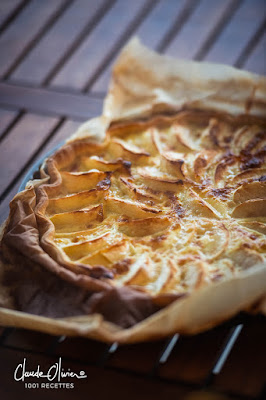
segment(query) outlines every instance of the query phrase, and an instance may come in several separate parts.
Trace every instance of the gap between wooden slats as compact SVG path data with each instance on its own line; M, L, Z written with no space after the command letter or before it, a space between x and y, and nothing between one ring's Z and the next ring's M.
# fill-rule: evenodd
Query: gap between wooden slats
M52 77L61 62L66 56L70 57L73 51L83 39L90 31L112 3L112 2L104 0L89 2L86 0L75 0L64 12L30 52L26 56L13 72L10 78L11 81L22 82L36 85L40 85Z
M167 35L171 26L176 24L178 19L180 18L180 22L184 22L184 10L190 9L187 0L175 1L177 0L160 0L154 7L140 24L134 32L134 35L138 35L146 45L154 49L157 49L165 35ZM92 92L106 92L111 74L111 70L115 61L115 53L111 62L104 70L90 87L89 90Z
M168 46L162 49L165 53L181 58L193 59L199 50L212 34L213 32L224 18L225 13L227 15L229 10L232 11L232 7L234 3L232 0L228 0L221 2L217 2L210 0L202 0L193 11L188 21L179 32L179 34L170 42Z
M38 40L49 26L58 16L65 6L69 5L69 0L48 0L44 1L40 0L33 0L25 6L15 19L0 36L0 53L6 55L0 58L0 76L7 78L18 63Z
M258 28L263 22L266 16L265 0L253 0L255 1L245 0L240 5L220 35L204 58L206 61L210 61L229 64L235 64L239 56L244 50L250 40L256 32Z
M1 0L0 3L0 34L5 30L8 25L12 22L21 11L23 8L30 1L28 0L12 0L14 1L6 0Z
M12 127L17 121L19 117L20 113L14 110L4 109L5 108L0 108L0 143L5 136Z
M78 90L82 90L87 83L102 66L106 63L110 56L116 49L117 44L136 19L140 17L147 7L151 7L155 2L150 0L137 0L129 2L122 0L117 0L113 6L104 16L88 37L81 43L79 47L51 82L51 86L56 87L63 86Z
M252 50L248 57L241 66L243 68L256 73L266 75L266 32L264 32L260 39Z
M244 65L245 61L246 61L256 45L265 32L266 30L266 18L265 18L262 23L263 24L259 25L253 36L250 39L246 46L242 52L239 56L235 64L236 67L240 68ZM263 49L265 50L261 52L260 57L260 58L265 60L266 56L266 48ZM266 8L266 4L265 2L265 6Z

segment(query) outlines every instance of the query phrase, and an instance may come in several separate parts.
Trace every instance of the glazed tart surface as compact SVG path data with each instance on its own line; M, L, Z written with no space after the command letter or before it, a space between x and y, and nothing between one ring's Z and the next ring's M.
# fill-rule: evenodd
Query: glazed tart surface
M100 280L117 287L129 286L153 296L163 294L178 295L190 292L196 288L233 277L240 272L264 261L265 253L266 212L265 151L266 138L265 126L218 114L201 111L183 111L172 117L158 117L145 122L134 122L115 125L109 129L103 142L98 144L82 142L74 143L60 150L46 162L48 175L56 174L56 181L42 186L38 190L44 190L48 198L37 211L46 218L52 227L49 232L49 239L55 251L64 259L71 270L86 274L86 269L100 271Z

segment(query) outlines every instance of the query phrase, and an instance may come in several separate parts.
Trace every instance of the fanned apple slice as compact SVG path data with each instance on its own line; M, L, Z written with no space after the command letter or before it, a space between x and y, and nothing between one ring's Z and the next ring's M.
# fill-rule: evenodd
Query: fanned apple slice
M261 130L259 128L255 136L246 146L247 150L251 152L251 154L255 154L259 152L260 151L265 151L266 141L266 135L265 130Z
M214 160L216 155L220 153L214 150L205 150L201 152L200 152L196 158L194 159L193 166L193 171L196 179L199 178L203 178L204 174L206 171L211 165L213 160Z
M193 189L189 188L189 190L188 194L184 200L186 202L187 206L191 211L194 215L203 217L208 218L214 218L221 219L222 215L211 205L206 201L201 198Z
M232 197L231 196L231 190L226 188L227 189L220 189L204 190L199 193L199 196L202 198L218 212L222 217L227 218L229 213L228 208L227 200Z
M246 133L249 135L251 134L251 131L249 126L245 125L243 126L242 126L235 132L234 133L233 140L231 146L234 150L236 152L242 151L243 147L244 146L240 147L241 142L243 142L243 138L245 137Z
M109 196L105 201L105 209L107 213L113 213L119 216L123 215L131 218L148 218L155 214L163 213L159 208L151 207L136 201L131 201Z
M72 255L74 250L76 252L76 256L80 255L77 261L82 264L91 265L102 265L111 269L117 274L116 268L112 269L121 259L123 260L128 255L129 249L129 240L123 239L121 234L117 234L117 232L113 231L99 237L95 243L95 247L93 241L89 242L84 242L84 246L81 242L80 248L74 249L74 245L70 250ZM63 249L67 250L68 248Z
M252 230L260 233L264 235L266 235L266 221L264 222L260 221L256 221L244 220L242 221L238 221L238 223L239 223L245 227Z
M75 232L80 231L91 228L103 221L103 205L92 207L92 208L88 210L81 210L63 213L53 215L50 219L54 225L57 232Z
M200 260L189 260L189 258L187 262L186 262L180 267L181 269L180 283L185 289L189 291L199 287L207 283L207 265L204 261Z
M129 161L141 163L142 160L145 161L150 157L150 153L146 152L145 150L138 147L136 145L130 144L123 140L121 139L116 138L112 139L109 145L109 150L112 155L116 158L122 158Z
M216 259L222 255L226 251L229 241L230 235L228 230L223 223L214 223L214 221L207 221L202 221L198 226L196 232L197 236L196 245L200 247L200 248L205 259L206 256L207 261L212 261Z
M135 145L138 149L141 149L141 153L143 151L147 153L152 157L157 155L158 151L155 145L153 138L153 133L155 129L158 133L157 129L153 127L150 127L146 129L139 132L132 133L126 136L125 141L127 143L131 146L131 145Z
M74 244L68 246L62 247L64 251L68 256L71 260L76 260L80 259L85 256L89 253L104 249L105 247L109 245L111 238L112 240L112 236L109 232L104 234L90 240L86 240L86 241L80 243Z
M161 258L161 261L156 263L153 268L154 269L152 278L153 278L151 282L146 285L145 287L152 295L156 295L165 292L166 288L170 288L173 284L175 282L180 278L180 268L178 271L178 266L170 259Z
M250 154L257 150L259 145L259 148L262 148L264 143L263 142L263 138L265 142L265 132L263 132L259 126L253 125L245 126L241 128L235 133L232 145L232 148L235 154L245 153L246 154Z
M87 241L88 240L92 240L98 237L99 236L103 235L110 231L110 227L107 223L107 225L96 226L86 230L70 232L55 232L54 235L54 240L56 244L60 247L64 246L71 245Z
M96 170L104 172L115 171L119 169L121 169L127 172L130 170L131 164L129 161L125 161L121 159L117 159L112 161L107 161L97 156L92 156L90 157L82 157L81 162L81 166L82 170L86 170L88 171L97 169Z
M238 205L238 203L242 203L248 200L255 199L261 199L266 198L266 182L262 182L254 181L253 182L245 183L237 189L234 193L234 200Z
M140 187L133 182L135 181L131 178L126 178L122 177L121 176L120 181L121 183L122 181L123 187L122 191L124 191L128 194L138 199L143 199L143 197L146 201L150 201L154 202L159 201L160 197L150 191L148 191L148 188L143 187L145 188Z
M266 199L251 199L253 200L248 200L236 206L232 213L232 217L235 218L247 218L262 217L266 217Z
M207 148L211 148L215 147L218 149L224 149L228 148L228 144L231 142L234 132L232 126L225 121L219 118L210 118L208 126L202 131L200 142L202 147Z
M160 168L167 173L172 175L178 179L184 179L185 177L184 159L175 158L175 156L173 153L166 152L162 154Z
M195 140L192 139L190 135L191 134L190 129L186 127L179 123L175 123L172 127L169 135L168 136L168 141L171 148L178 152L184 153L185 154L189 152L197 150L197 147L195 143ZM169 143L169 139L170 137L171 141Z
M212 265L210 263L208 267L210 281L217 282L228 279L235 275L234 266L233 262L227 258L217 260L215 264Z
M80 264L88 265L91 267L103 266L107 268L109 268L111 267L111 263L109 261L102 253L102 251L98 251L95 251L90 254L83 257L76 261Z
M248 169L240 173L239 173L232 179L232 183L235 184L241 183L245 183L246 181L259 180L266 176L266 168L251 168L253 169Z
M238 158L234 155L231 154L227 155L225 154L220 161L216 167L214 175L214 180L217 186L221 187L225 186L224 182L230 181L236 174L239 170L239 162Z
M121 286L132 284L139 284L144 282L148 280L149 279L149 275L148 264L150 261L147 255L148 254L141 254L136 260L136 261L131 264L128 271L120 276L117 276L116 281L116 285L120 287Z
M82 192L67 196L53 199L49 199L49 203L45 213L50 216L54 214L65 213L63 212L74 211L79 210L92 205L95 205L102 201L104 196L104 191L97 189L90 189L92 190Z
M163 144L161 143L160 136L158 129L152 128L151 127L150 131L152 142L154 145L158 154L161 154L163 152L164 148Z
M164 217L150 217L152 218L141 219L137 219L129 221L125 221L119 222L118 226L118 230L124 234L130 237L142 237L152 235L158 233L167 229L171 224L170 218Z
M160 171L155 167L147 167L143 168L139 168L137 169L137 173L141 178L142 181L150 188L156 191L156 190L161 191L178 191L183 184L183 180L181 179L171 177L171 176Z
M61 174L63 187L70 193L76 193L93 189L99 182L107 178L108 174L105 172L98 171L84 172L72 172L62 171Z
M113 264L118 262L122 259L125 259L129 251L129 241L124 239L116 243L115 243L105 249L103 249L102 254L103 254L105 258L107 258L109 262Z
M262 254L260 254L252 249L247 248L242 245L240 245L238 249L234 249L234 251L230 253L229 258L233 261L235 268L237 268L241 270L243 270L261 263L265 262L265 259Z

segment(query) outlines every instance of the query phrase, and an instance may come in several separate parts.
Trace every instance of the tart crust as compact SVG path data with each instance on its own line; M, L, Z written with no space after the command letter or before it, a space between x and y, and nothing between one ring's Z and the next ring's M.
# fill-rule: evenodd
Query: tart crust
M2 293L0 300L0 324L29 328L56 334L79 335L110 341L130 343L159 338L173 333L194 334L210 328L241 311L265 311L266 286L265 237L266 224L265 141L265 118L266 78L226 66L177 60L158 55L133 39L123 50L114 68L113 77L101 116L83 124L64 146L45 161L40 170L40 178L28 182L25 190L17 194L10 204L10 214L2 229L0 278Z

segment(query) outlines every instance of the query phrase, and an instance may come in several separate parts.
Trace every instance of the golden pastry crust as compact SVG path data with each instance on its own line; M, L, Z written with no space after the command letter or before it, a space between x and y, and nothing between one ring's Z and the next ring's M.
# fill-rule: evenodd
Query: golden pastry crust
M7 269L6 275L16 276L14 265L30 265L34 275L53 281L52 286L63 284L61 301L63 306L69 293L76 299L75 306L67 304L68 312L63 309L51 313L47 304L42 310L32 307L31 299L26 301L18 288L11 290L20 310L48 316L62 317L89 314L90 327L88 335L104 340L135 341L159 337L174 332L195 333L211 326L260 300L266 293L265 233L266 229L265 134L266 121L263 115L261 89L265 83L262 78L230 68L200 66L201 82L196 85L199 64L189 63L185 75L180 72L185 66L152 53L133 40L123 52L114 70L114 80L105 103L103 117L85 123L68 143L45 162L40 172L40 179L29 183L26 190L15 197L11 203L11 209L2 240L3 259L13 265ZM161 67L143 80L147 62L151 62L154 57ZM118 325L132 328L124 330L99 319L95 322L95 311ZM237 94L228 101L233 86L241 84ZM187 75L188 69L194 73L192 83L188 84ZM78 333L82 326L82 317L73 330ZM7 321L7 312L1 311L0 320ZM35 327L40 328L38 317L33 317ZM15 311L10 313L16 321L20 320ZM177 83L169 87L174 75ZM21 315L21 319L25 325L27 318ZM57 329L50 320L51 329ZM67 333L73 332L69 325Z

